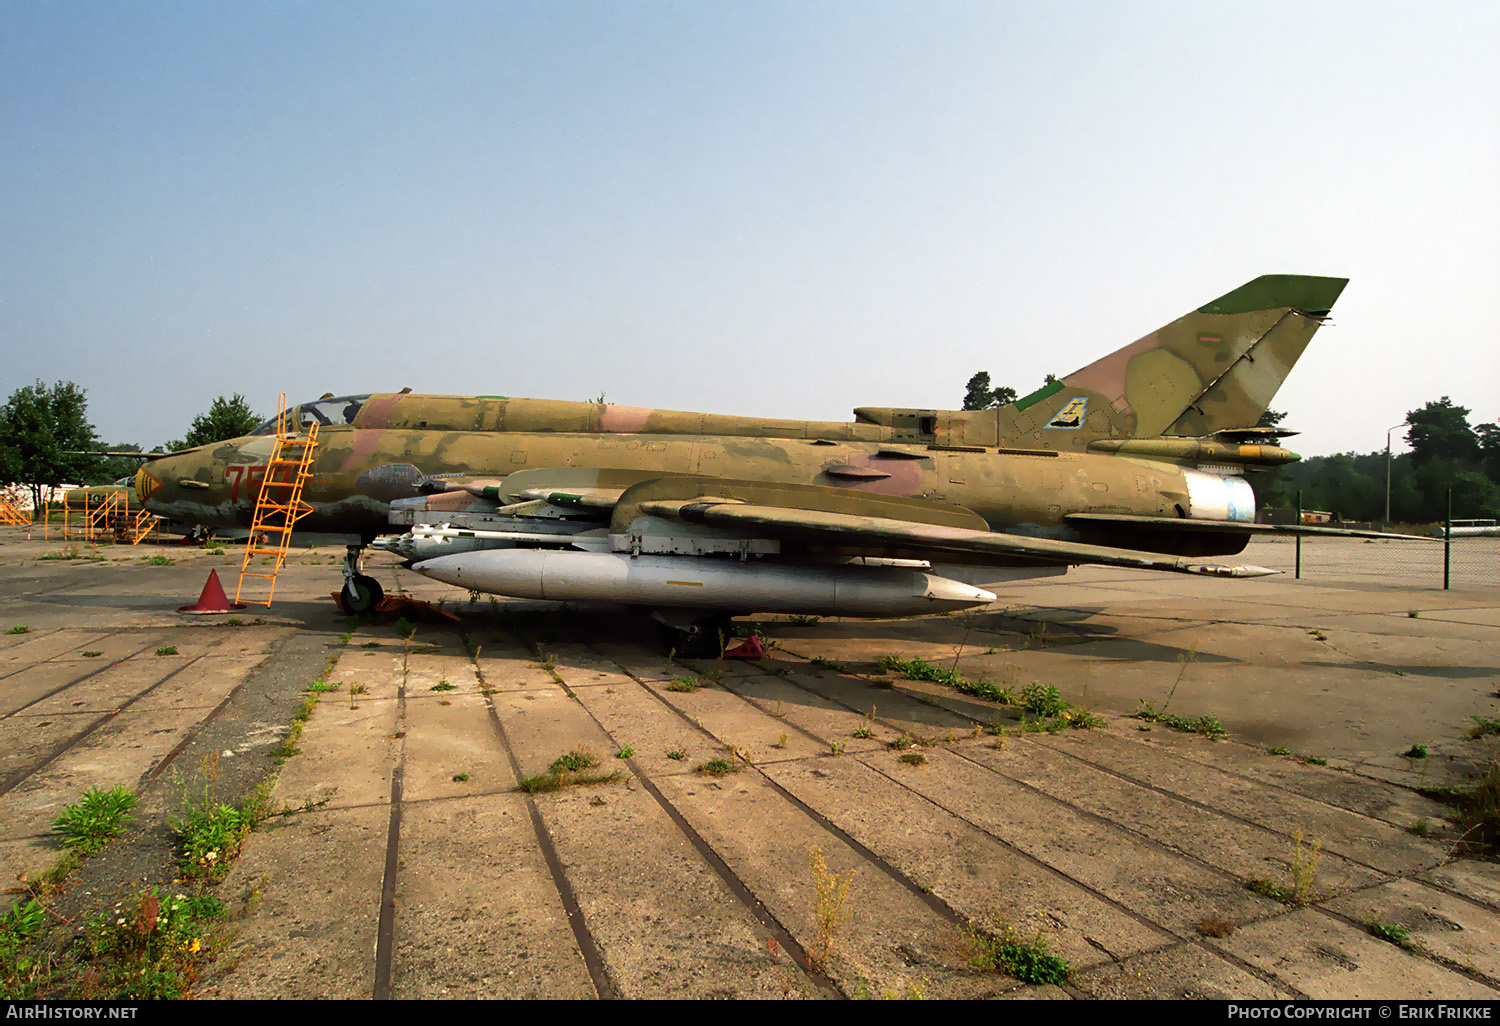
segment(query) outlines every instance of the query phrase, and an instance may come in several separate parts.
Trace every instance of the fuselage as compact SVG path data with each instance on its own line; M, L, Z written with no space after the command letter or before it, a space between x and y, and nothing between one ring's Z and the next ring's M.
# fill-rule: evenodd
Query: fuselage
M1064 522L1069 513L1101 513L1242 521L1253 519L1253 499L1242 477L1210 473L1167 460L1086 451L1087 437L1076 432L1026 437L1017 444L946 444L936 441L943 411L932 411L929 423L896 424L775 421L555 401L388 395L331 399L292 410L288 426L319 419L320 429L303 498L313 509L297 529L368 539L391 530L388 503L367 493L360 476L380 466L411 465L427 476L459 475L500 479L517 470L567 467L644 470L744 480L787 482L943 501L973 509L994 529L1109 542L1095 530L1093 537ZM248 527L275 440L274 426L262 433L193 449L147 464L136 478L137 493L147 508L163 516L213 527ZM1184 538L1191 554L1239 551L1242 535ZM977 433L951 430L946 437L974 437Z

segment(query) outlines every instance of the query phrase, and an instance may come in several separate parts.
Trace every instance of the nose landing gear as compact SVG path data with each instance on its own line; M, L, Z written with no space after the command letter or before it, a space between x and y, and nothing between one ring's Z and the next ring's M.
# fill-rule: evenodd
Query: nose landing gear
M361 560L365 544L351 545L347 546L343 564L344 584L340 594L340 602L344 609L351 614L362 615L372 612L384 596L383 588L376 579L361 572Z

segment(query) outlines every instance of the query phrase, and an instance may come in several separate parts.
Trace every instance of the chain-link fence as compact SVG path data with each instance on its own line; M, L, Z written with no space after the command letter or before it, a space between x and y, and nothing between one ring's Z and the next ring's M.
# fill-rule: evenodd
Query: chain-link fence
M1448 542L1438 539L1407 540L1306 536L1299 539L1287 537L1255 537L1238 559L1306 579L1380 582L1388 581L1406 586L1445 588L1477 588L1500 585L1500 537L1457 537Z

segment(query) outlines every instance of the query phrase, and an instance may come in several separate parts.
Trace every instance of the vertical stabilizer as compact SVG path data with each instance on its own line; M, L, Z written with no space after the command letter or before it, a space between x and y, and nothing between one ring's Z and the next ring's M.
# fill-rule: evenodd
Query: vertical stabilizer
M1095 438L1150 438L1164 435L1203 436L1221 430L1255 425L1347 283L1347 279L1293 275L1261 276L1125 347L1022 398L997 412L1000 438L1055 449L1082 449Z

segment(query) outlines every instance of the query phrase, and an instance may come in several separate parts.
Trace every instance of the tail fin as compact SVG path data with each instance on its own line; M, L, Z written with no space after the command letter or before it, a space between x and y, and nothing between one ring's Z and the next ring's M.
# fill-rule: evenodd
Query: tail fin
M1082 438L1148 438L1166 435L1201 437L1221 430L1254 426L1347 283L1347 279L1291 275L1261 276L1129 345L1022 398L999 411L1000 437L1029 437L1045 448L1075 448L1086 444Z

